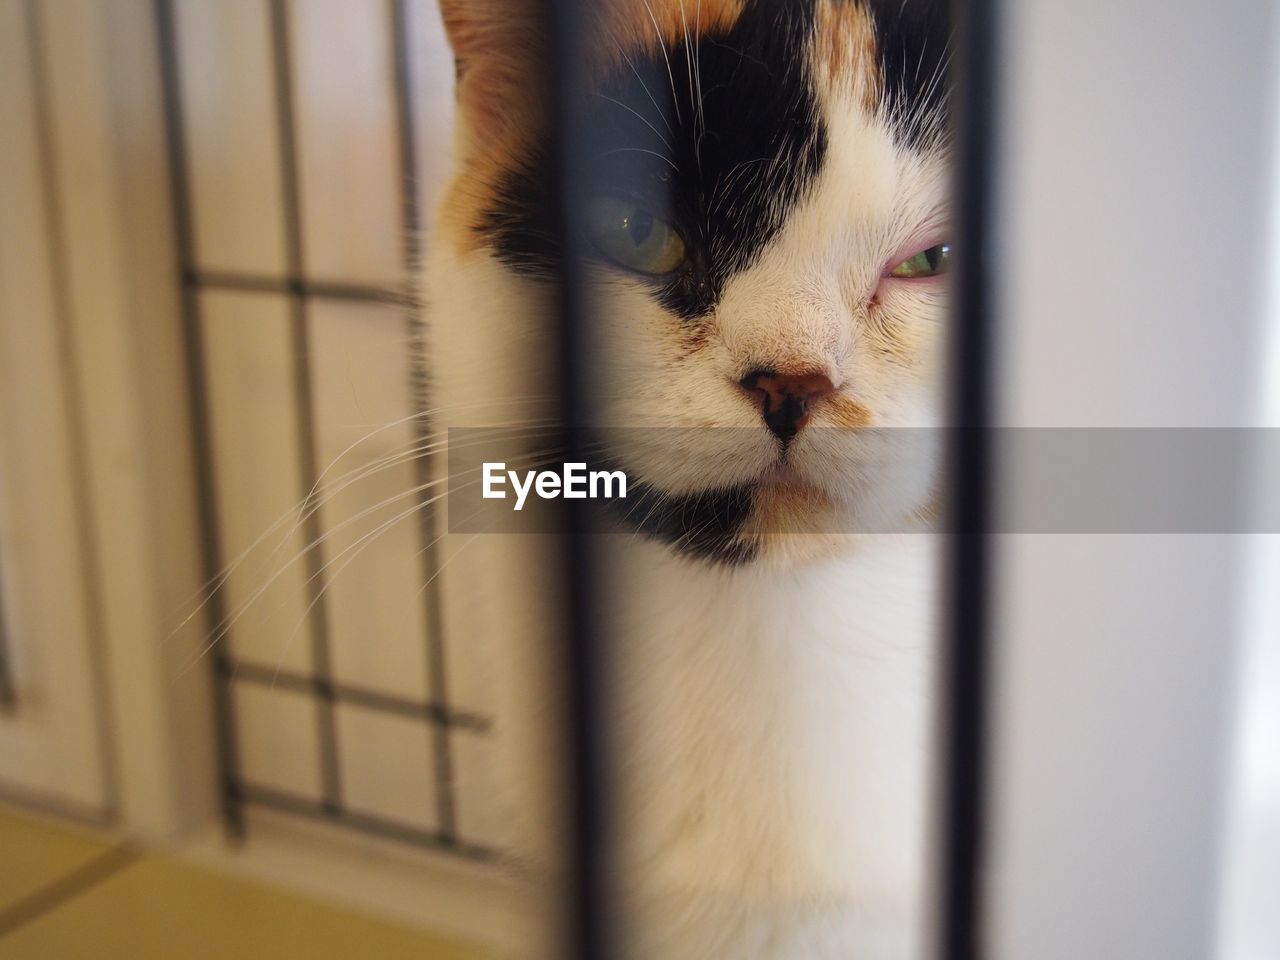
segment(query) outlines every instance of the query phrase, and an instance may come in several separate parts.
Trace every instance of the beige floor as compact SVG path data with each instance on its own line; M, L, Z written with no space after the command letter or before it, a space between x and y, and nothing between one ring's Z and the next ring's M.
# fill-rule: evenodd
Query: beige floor
M0 960L302 960L483 960L482 954L438 941L417 931L181 863L170 858L131 849L103 836L0 810Z

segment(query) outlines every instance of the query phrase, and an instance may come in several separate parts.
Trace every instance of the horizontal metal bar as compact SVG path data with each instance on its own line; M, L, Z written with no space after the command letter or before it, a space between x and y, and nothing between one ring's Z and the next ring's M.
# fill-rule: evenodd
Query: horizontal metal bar
M417 300L408 290L386 288L368 285L303 280L295 278L225 272L188 270L183 272L183 283L188 289L287 294L304 298L373 303L381 305L414 306Z
M480 862L488 862L497 859L493 851L481 845L464 842L438 832L416 828L378 817L343 809L330 808L315 800L271 788L243 782L237 785L237 791L242 802L344 826L387 839L445 852Z
M232 661L227 666L227 679L315 695L337 702L415 719L420 719L445 727L463 729L478 733L487 733L492 725L487 718L469 712L452 710L441 704L431 701L418 701L364 688L326 681L322 678L244 661Z

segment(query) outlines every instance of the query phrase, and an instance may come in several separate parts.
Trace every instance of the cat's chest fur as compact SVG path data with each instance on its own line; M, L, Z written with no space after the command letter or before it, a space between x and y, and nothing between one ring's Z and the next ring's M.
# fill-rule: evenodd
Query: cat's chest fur
M614 782L612 824L631 942L636 958L818 958L830 956L906 957L919 919L931 617L931 538L920 534L859 539L837 557L790 569L716 567L677 558L661 546L621 537L605 549L602 622L609 626L610 667L606 703ZM542 751L518 732L535 729L551 692L530 690L531 671L518 668L498 702L498 737L503 740L505 790L525 833L512 841L538 860L539 833L554 819L555 789ZM527 648L514 663L535 663L538 654ZM526 632L519 645L547 643Z

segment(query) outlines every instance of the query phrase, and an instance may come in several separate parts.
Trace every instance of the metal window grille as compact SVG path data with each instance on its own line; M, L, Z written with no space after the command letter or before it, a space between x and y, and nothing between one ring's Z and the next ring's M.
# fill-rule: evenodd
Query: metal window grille
M334 677L326 588L327 573L316 550L306 551L311 671L302 672L249 661L233 652L229 634L219 634L211 650L224 819L233 836L244 836L246 805L259 805L474 859L489 858L490 850L460 833L455 795L453 733L461 729L483 734L488 728L486 718L454 708L450 702L439 593L429 574L436 566L436 516L424 492L417 515L425 588L427 699L418 700L346 684ZM389 287L325 281L306 275L290 12L285 0L268 0L272 88L261 92L274 103L279 153L285 273L278 275L203 270L197 261L196 226L178 36L179 5L173 0L156 0L155 7L166 117L170 175L186 336L205 571L213 583L226 562L222 546L206 356L201 342L205 318L200 295L210 291L238 291L287 297L293 367L288 373L295 396L297 458L301 466L301 501L305 507L320 475L313 418L309 313L317 302L332 301L399 307L409 343L420 346L423 330L415 280L420 258L420 204L416 180L407 0L388 0L384 8L390 24L392 75L386 94L394 102L401 218L403 282ZM342 704L421 723L430 730L432 794L421 801L434 807L435 829L425 830L352 809L345 797L336 714ZM294 692L310 698L316 719L322 788L319 799L254 783L241 770L235 693L248 685ZM409 379L417 413L425 412L426 366L420 350L413 349L404 375ZM229 611L220 587L207 597L210 623L223 624ZM311 543L321 538L319 512L304 512L304 536ZM432 432L427 416L416 417L414 438L421 443ZM417 460L419 486L429 468L421 456Z

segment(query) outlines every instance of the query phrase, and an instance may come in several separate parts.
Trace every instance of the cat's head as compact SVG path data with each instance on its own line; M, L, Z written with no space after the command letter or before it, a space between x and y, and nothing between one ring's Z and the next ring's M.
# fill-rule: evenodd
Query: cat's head
M584 25L590 89L582 89L589 155L583 169L592 299L590 348L598 432L634 483L631 523L683 553L728 562L809 555L839 533L898 526L929 503L935 478L933 448L921 439L938 418L945 265L950 258L947 0L596 0ZM455 173L440 206L431 273L435 360L444 404L489 410L462 423L516 422L532 410L517 401L485 407L486 394L534 398L554 388L544 317L559 255L550 216L544 27L533 0L441 0L457 61L459 126Z

